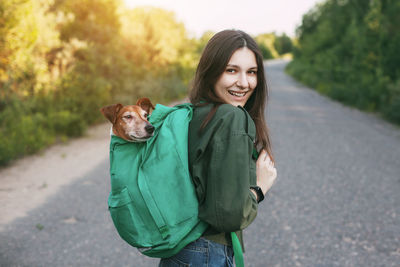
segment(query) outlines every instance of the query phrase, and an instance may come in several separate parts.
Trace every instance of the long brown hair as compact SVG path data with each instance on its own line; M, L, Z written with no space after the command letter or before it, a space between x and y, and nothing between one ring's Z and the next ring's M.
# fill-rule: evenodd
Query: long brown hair
M245 32L238 30L224 30L214 35L207 44L203 52L198 65L192 87L189 97L191 104L198 105L203 101L210 103L214 103L214 107L203 121L202 128L211 120L219 105L225 103L214 93L214 86L219 78L223 73L233 53L238 49L245 47L249 49L255 54L258 71L257 72L257 85L254 92L248 100L244 107L250 115L254 122L256 127L256 144L257 148L264 148L272 160L273 158L269 134L265 119L264 113L268 96L268 90L264 71L263 58L259 48L255 41Z

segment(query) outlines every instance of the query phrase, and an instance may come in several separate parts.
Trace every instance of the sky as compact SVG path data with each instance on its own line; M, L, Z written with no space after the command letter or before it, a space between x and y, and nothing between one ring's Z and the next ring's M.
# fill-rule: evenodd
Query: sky
M257 35L263 33L275 32L279 34L285 33L294 38L296 27L301 24L302 16L305 13L318 3L325 1L323 0L124 0L127 6L131 8L142 6L149 6L160 7L174 12L178 21L183 22L190 35L196 37L200 37L205 31L209 30L216 32L225 29L240 29L252 35Z

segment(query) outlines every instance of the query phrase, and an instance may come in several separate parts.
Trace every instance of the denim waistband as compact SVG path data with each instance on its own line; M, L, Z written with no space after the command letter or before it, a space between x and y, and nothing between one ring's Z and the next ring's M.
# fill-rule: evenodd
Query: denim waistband
M221 266L233 266L233 250L231 246L227 246L207 239L202 237L197 240L189 244L185 247L177 254L170 258L166 259L162 259L159 266L163 267L178 266L196 266L200 267Z

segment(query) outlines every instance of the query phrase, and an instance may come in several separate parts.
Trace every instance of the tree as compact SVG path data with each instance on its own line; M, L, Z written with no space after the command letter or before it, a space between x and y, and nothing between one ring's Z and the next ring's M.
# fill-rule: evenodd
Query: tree
M265 34L260 34L255 37L255 40L259 46L263 53L264 58L266 59L279 57L279 54L275 48L274 44L276 37L275 33L263 33Z
M36 1L30 0L5 0L0 3L0 10L2 19L0 26L0 87L2 88L0 96L3 98L7 94L15 94L22 96L32 95L39 90L43 89L49 81L51 77L47 71L47 63L44 56L47 52L60 43L57 32L55 29L55 17L51 14L47 12L50 6L49 1L41 0Z
M259 43L258 45L260 49L264 60L268 59L272 59L273 57L271 52L267 46L263 43Z
M303 21L296 32L299 41L294 60L288 65L288 71L297 78L336 99L363 109L385 113L387 117L398 118L398 116L389 116L395 111L400 113L398 101L399 97L398 82L400 78L400 56L397 50L400 45L400 33L399 28L400 20L397 14L400 12L400 2L393 0L373 0L369 1L359 0L346 1L342 0L329 0L318 5L303 16Z
M187 40L184 24L176 21L175 13L158 8L148 7L139 7L131 10L126 10L122 17L122 34L126 41L130 43L135 50L134 58L138 59L140 63L155 67L159 66L162 68L167 65L179 62L179 59L185 51L187 47Z
M292 52L293 44L292 46L292 41L285 33L280 36L275 37L274 46L277 52L281 55Z

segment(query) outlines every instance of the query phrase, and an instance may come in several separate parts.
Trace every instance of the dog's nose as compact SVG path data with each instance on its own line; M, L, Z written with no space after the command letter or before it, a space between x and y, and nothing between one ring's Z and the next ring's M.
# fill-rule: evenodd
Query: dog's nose
M145 126L145 129L148 134L152 134L153 133L155 128L153 128L155 127L149 124Z

